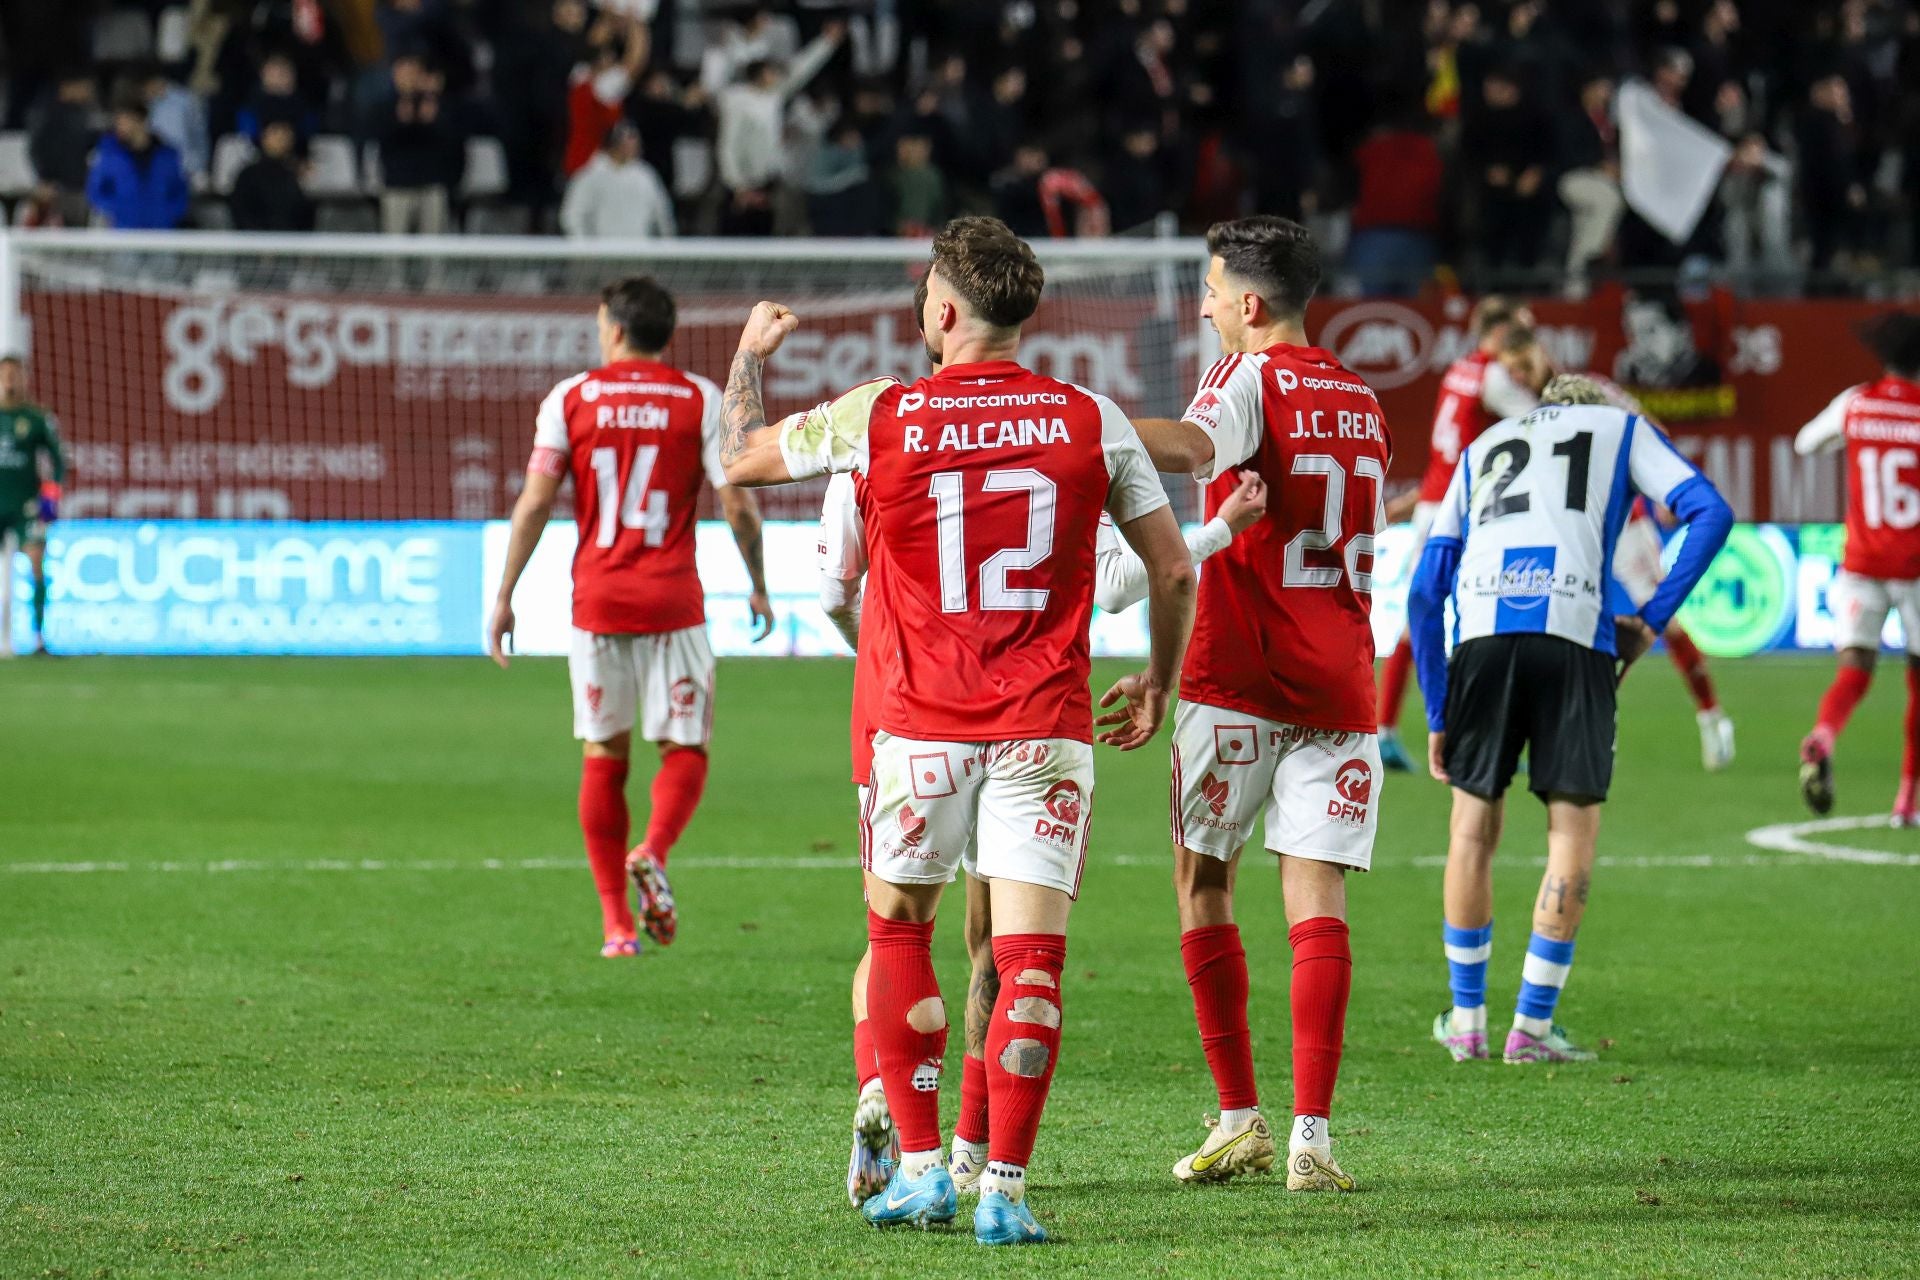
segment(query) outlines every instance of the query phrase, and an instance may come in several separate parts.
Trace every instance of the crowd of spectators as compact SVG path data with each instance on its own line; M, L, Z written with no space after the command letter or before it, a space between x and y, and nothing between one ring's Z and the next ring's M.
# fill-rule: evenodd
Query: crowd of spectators
M1446 271L1484 281L1553 279L1576 289L1601 274L1718 263L1783 288L1873 279L1920 256L1913 229L1920 193L1920 0L898 0L801 0L749 5L687 0L10 0L0 7L8 129L26 130L36 184L12 208L15 223L290 230L368 225L393 233L507 229L585 237L653 235L920 235L957 212L994 211L1025 236L1101 235L1173 220L1188 230L1253 209L1308 218L1343 255L1349 281L1367 292L1412 292ZM1642 220L1622 195L1617 91L1631 77L1733 149L1708 213L1680 244ZM350 178L318 192L312 177L316 139L350 139ZM471 138L496 139L504 172L478 196L467 171ZM222 174L219 152L241 140L246 162ZM143 23L170 39L114 41Z

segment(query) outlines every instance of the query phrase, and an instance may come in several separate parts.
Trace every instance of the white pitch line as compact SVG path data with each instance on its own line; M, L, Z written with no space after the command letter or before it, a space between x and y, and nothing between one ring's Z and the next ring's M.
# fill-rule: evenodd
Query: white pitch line
M1808 856L1825 860L1875 865L1920 866L1920 854L1905 854L1861 848L1804 838L1810 834L1891 827L1890 815L1877 815L1833 818L1770 825L1748 831L1745 838L1751 844L1763 849Z

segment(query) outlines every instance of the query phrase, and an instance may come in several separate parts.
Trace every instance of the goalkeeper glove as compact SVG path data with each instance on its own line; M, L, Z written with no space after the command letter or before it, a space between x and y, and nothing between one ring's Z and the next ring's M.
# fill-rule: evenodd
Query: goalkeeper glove
M42 483L37 502L37 517L42 522L52 522L57 518L58 506L62 491L60 485L51 481Z

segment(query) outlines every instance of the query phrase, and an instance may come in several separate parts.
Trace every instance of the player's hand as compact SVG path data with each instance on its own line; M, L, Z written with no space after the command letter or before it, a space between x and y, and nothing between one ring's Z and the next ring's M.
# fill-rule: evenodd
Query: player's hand
M509 666L510 638L515 629L515 615L510 603L503 600L496 603L489 623L488 634L488 654L503 670Z
M753 640L757 643L770 636L774 628L776 619L769 597L763 592L755 591L750 594L748 601L751 616L757 625Z
M763 301L754 305L740 339L739 350L750 352L764 360L776 352L787 336L797 328L799 321L797 315L784 305L768 301Z
M1124 697L1125 705L1096 718L1096 726L1112 726L1098 736L1100 741L1124 751L1134 750L1150 741L1164 720L1170 695L1168 690L1151 682L1144 671L1121 678L1101 698L1099 706L1107 709Z
M1267 505L1267 487L1258 472L1250 469L1241 471L1239 485L1222 503L1217 514L1221 519L1225 520L1233 534L1237 536L1256 523L1264 516Z
M1655 634L1647 623L1636 615L1616 615L1616 648L1618 660L1618 677L1623 679L1627 670L1649 651L1655 639Z
M1450 783L1450 777L1443 763L1444 759L1446 735L1444 730L1439 731L1430 731L1428 746L1428 762L1430 775L1436 780L1445 783Z

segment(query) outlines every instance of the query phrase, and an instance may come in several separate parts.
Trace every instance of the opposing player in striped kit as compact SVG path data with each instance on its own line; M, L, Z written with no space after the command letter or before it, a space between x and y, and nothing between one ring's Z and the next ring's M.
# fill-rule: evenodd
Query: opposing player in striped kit
M1409 605L1417 672L1428 709L1430 772L1454 788L1443 898L1443 938L1454 1002L1434 1020L1432 1035L1458 1062L1488 1058L1486 979L1492 936L1492 862L1503 824L1504 798L1523 750L1529 753L1529 787L1547 807L1547 867L1536 904L1514 1021L1502 1055L1508 1063L1585 1061L1596 1055L1574 1044L1554 1016L1590 891L1600 808L1609 791L1614 752L1617 670L1643 654L1704 573L1732 527L1732 512L1712 486L1648 419L1608 404L1609 392L1592 379L1570 374L1548 383L1539 410L1492 426L1462 454L1416 574ZM1686 525L1688 533L1672 569L1637 615L1616 616L1608 609L1606 588L1617 543L1636 494L1662 503ZM1449 644L1445 607L1451 602L1454 620Z

